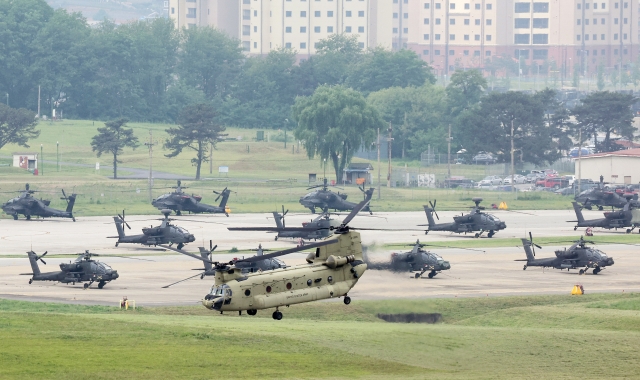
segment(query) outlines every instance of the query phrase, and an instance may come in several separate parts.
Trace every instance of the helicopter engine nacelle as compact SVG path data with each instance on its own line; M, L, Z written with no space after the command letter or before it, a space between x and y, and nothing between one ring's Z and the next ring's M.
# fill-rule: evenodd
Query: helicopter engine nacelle
M355 261L355 256L351 255L343 257L339 256L331 255L327 258L325 265L328 267L332 269L337 269L335 268L341 267L349 263L351 263Z
M65 264L66 263L61 263L60 265L60 269L63 271L78 271L82 270L81 266L77 264L73 263Z
M337 194L344 200L348 199L347 198L347 194L339 193L341 194Z

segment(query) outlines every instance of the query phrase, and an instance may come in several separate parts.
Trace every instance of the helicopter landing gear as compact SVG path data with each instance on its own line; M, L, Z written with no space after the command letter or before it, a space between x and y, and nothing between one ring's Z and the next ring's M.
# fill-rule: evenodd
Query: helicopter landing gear
M177 216L181 216L182 215L180 210L177 210L176 213Z
M484 230L481 230L481 231L475 234L474 237L477 238L481 237L484 232Z
M574 226L574 231L576 231L578 227L579 226Z
M437 274L437 272L433 270L428 274L428 276L430 279L436 276Z
M632 233L635 228L634 226L633 228L627 229L626 232L628 234Z
M492 238L495 234L495 233L492 229L488 234L487 236L490 238Z
M177 245L177 249L180 250L184 247L184 244L182 243L180 243Z
M14 220L18 220L18 214L14 214L12 215Z
M29 284L32 284L33 280L34 279L29 279Z
M276 235L274 239L276 242L278 240L278 236Z
M579 271L579 275L583 275L585 272L585 270L584 269L580 269Z
M26 219L29 220L31 220L31 216L30 215L26 215Z
M272 317L275 320L281 320L283 318L283 314L278 310L277 310L273 312Z
M120 242L116 242L115 245L115 247L118 247L119 243Z
M98 288L101 289L106 285L106 282L104 281L100 281L98 285Z
M91 283L84 283L83 287L86 291L87 288L89 288L90 284Z
M601 211L603 211L603 206L598 206L598 210Z
M527 269L527 265L526 264L523 266L523 270L526 270Z
M419 273L415 273L415 278L417 279L421 277L421 274Z
M346 294L343 301L345 305L349 305L351 301L351 298L348 296Z
M596 275L602 270L598 267L596 267L595 269L594 267L593 274Z
M251 316L255 316L257 314L257 310L255 309L249 309L248 311L247 309L247 314Z

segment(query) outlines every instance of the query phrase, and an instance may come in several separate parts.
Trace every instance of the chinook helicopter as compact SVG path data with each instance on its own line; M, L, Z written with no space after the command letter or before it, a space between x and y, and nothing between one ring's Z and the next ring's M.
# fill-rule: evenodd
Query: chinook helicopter
M572 202L573 207L577 218L575 221L567 221L577 223L574 227L574 231L581 227L593 228L598 227L606 229L610 229L627 228L626 233L631 233L636 227L640 226L640 210L634 208L636 201L632 200L633 196L629 194L627 196L627 202L621 211L604 212L604 218L585 220L580 207L577 202Z
M45 251L42 255L38 256L35 252L31 251L27 252L33 273L24 273L20 275L29 275L33 277L29 280L29 285L34 281L54 281L67 284L84 283L84 289L89 288L91 284L97 281L100 290L109 282L119 278L119 274L106 263L93 260L92 257L101 255L90 253L87 249L84 253L80 253L78 257L74 262L64 263L59 264L61 271L42 273L39 268L38 261L46 265L46 262L42 258L49 253ZM109 255L109 257L117 257L148 261L153 261L129 257Z
M204 267L204 271L197 274L163 287L163 288L167 288L176 284L198 276L202 279L206 276L215 276L216 271L210 261L211 260L211 256L217 247L212 245L212 241L210 239L210 246L209 250L203 247L199 247L200 257L190 253L167 246L161 245L163 247L198 259L203 261ZM244 273L251 273L272 270L282 268L287 268L287 265L279 259L275 258L268 258L261 261L257 261L246 263L240 263L236 264L236 268L240 269ZM264 252L260 244L255 256L263 256ZM235 259L233 261L237 262L239 260ZM197 271L202 269L193 269Z
M228 217L231 211L227 205L226 206L231 191L226 188L220 192L212 191L219 196L214 200L222 199L219 205L215 206L201 203L202 196L196 195L189 195L181 190L188 187L181 187L181 181L178 180L173 192L164 194L153 200L152 205L160 210L167 209L174 211L179 217L183 211L194 213L223 213Z
M128 229L132 229L125 220L125 213L119 214L113 217L114 222L117 228L118 236L110 236L107 238L117 238L116 247L121 243L126 243L141 244L151 246L157 246L163 244L171 244L178 243L177 248L182 249L185 244L195 241L195 237L185 229L176 225L170 224L173 219L169 218L171 210L165 209L161 211L164 216L160 225L142 229L143 234L132 235L126 236L123 226L124 224Z
M393 252L391 256L391 268L396 271L406 271L415 272L415 278L421 278L425 272L429 271L428 278L433 278L441 271L450 269L451 265L440 256L432 252L423 249L426 245L417 240L411 251L400 253Z
M349 211L354 209L358 204L347 201L347 194L335 193L329 190L328 191L327 179L324 177L323 184L307 188L307 190L318 189L311 192L300 198L299 203L305 207L310 209L312 213L316 214L316 208L321 209L325 214L331 209L338 211ZM372 213L368 204L363 210ZM366 192L363 186L358 188L364 193L366 199ZM372 187L369 191L373 191Z
M586 244L596 244L591 241L585 241L582 236L568 249L560 250L555 251L556 257L537 259L535 257L535 247L542 249L542 247L534 243L531 232L529 232L530 239L522 238L523 247L528 258L514 261L526 261L523 268L524 271L529 267L549 267L562 270L579 269L579 275L586 273L588 269L593 268L593 274L596 275L603 269L614 264L614 260L598 249L587 247Z
M434 214L439 221L439 218L435 210L437 199L433 203L429 201L430 206L423 206L428 220L428 224L418 226L428 226L425 235L431 231L448 231L456 233L463 233L480 231L475 234L476 238L480 237L485 231L489 231L487 237L492 238L497 232L506 228L506 223L502 221L494 215L483 212L485 207L478 205L482 202L482 198L472 198L475 205L469 213L458 216L454 216L454 223L436 223L433 217Z
M76 193L67 196L63 188L62 190L63 197L59 198L66 200L67 204L66 210L60 210L49 207L50 200L37 199L32 196L36 191L30 189L28 182L25 186L25 190L21 190L19 196L8 201L1 206L2 210L7 214L12 216L14 220L18 220L18 215L21 214L25 216L28 221L32 216L36 216L45 218L50 217L71 218L75 223L75 218L72 213L76 198Z
M276 308L272 315L274 320L281 320L283 315L279 307L325 299L343 297L343 301L347 306L351 301L348 292L354 287L367 268L367 264L363 260L362 247L359 233L349 228L348 223L370 202L371 191L364 200L356 206L339 227L332 229L338 238L286 250L226 263L209 261L216 267L215 282L210 291L201 302L207 309L219 311L237 311L241 314L245 309L249 315L256 315L258 310ZM308 248L316 250L306 257L307 264L264 272L244 274L238 269L238 264L273 258L303 250Z
M341 223L337 220L330 218L329 212L324 212L320 215L309 222L302 222L302 228L287 228L285 222L285 217L289 210L284 211L284 206L282 206L282 214L273 211L273 217L277 227L235 227L227 228L231 231L260 231L273 232L277 233L274 239L276 241L280 238L287 238L313 240L326 238L333 235L332 229L339 227Z

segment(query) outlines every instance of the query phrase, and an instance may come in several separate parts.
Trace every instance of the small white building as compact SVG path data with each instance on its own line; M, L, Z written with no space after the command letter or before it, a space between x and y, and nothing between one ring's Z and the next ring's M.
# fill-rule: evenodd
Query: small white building
M576 159L575 172L576 178L581 171L581 178L586 179L592 179L597 183L602 175L605 182L623 184L633 184L640 183L640 148L612 152L592 154L586 156L582 156L581 161Z
M13 166L21 168L27 170L33 171L37 170L38 166L38 153L21 152L13 153Z

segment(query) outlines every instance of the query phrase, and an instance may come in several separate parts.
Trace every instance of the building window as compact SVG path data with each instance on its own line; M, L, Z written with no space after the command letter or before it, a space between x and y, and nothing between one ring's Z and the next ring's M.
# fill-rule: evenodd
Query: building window
M492 40L492 36L490 35L486 35L486 41L491 41Z
M624 18L623 21L624 24L628 24L628 19L626 18Z
M601 20L601 24L604 25L605 25L605 18L602 18Z
M530 13L530 3L528 2L516 2L515 5L515 13Z
M469 50L464 50L463 53L464 56L469 56Z
M594 18L593 21L593 25L597 25L597 18Z
M396 19L398 18L398 13L393 13L393 18Z
M530 19L528 18L516 18L515 21L515 28L529 28L530 26Z
M351 30L351 26L346 26L345 28L345 32L347 33L351 33L352 29Z
M315 17L321 17L321 11L315 11L314 14Z
M604 11L606 3L602 3L601 6L601 7Z
M518 59L522 58L523 59L529 59L529 50L527 49L519 49L515 51L514 56Z
M624 4L624 8L627 9L628 7L628 2L625 2Z
M171 14L175 14L175 9L173 6L171 9Z
M616 34L618 33L614 34L614 40L618 40L618 34Z
M427 18L424 19L424 24L427 25L429 25L429 19Z
M351 11L346 11L346 17L351 17L352 15Z
M455 40L455 34L450 34L449 38L451 41Z
M614 55L618 55L618 49L614 49Z
M285 33L290 33L292 32L292 28L290 27L285 27Z
M597 56L598 51L597 50L593 50L593 56Z
M320 33L321 31L321 27L319 26L315 26L314 28L314 32L316 33Z
M514 43L517 44L529 44L530 40L530 34L515 34L514 37Z
M464 35L464 39L465 41L469 41L469 35Z
M254 42L254 48L258 49L257 48L257 42Z
M306 44L305 42L301 42L300 44L300 48L302 49L306 49Z
M486 7L487 10L492 10L492 4L487 4Z
M434 50L434 54L435 56L439 56L440 54L440 50L436 50L438 49Z
M242 35L245 36L249 36L250 34L250 26L248 25L243 25L242 28Z
M582 40L581 39L581 36L579 35L576 36L578 41Z
M364 49L364 47L365 47L363 42L359 42L358 45L358 46L360 49ZM406 43L405 46L406 48Z
M577 19L577 25L580 26L581 24L581 19Z
M464 5L464 9L467 10L471 9L470 8L470 4L469 3L465 3Z
M585 25L589 25L589 20L587 19L585 19L584 23Z
M593 39L594 41L597 40L597 34L593 34Z
M486 25L489 26L493 25L492 24L492 20L491 19L487 19L486 21Z
M474 24L479 26L481 24L481 20L479 19L475 19L474 22Z
M440 34L435 34L435 40L440 40Z
M307 15L306 11L301 11L300 13L300 17L305 18L307 17Z
M605 34L601 34L601 40L605 40Z
M455 20L456 19L452 18L450 20L450 25L455 25Z
M485 54L487 56L491 56L491 51L486 51Z
M475 50L474 53L474 57L480 57L480 50Z
M581 5L579 2L577 5L577 9L580 10L581 10Z
M624 55L628 54L628 50L626 48L623 50L623 54L626 54Z
M285 43L285 48L290 49L291 49L292 46L291 43L287 42L289 43Z
M290 17L292 16L292 12L290 11L286 11L285 13L285 17Z
M430 4L428 3L424 3L424 9L430 9Z
M408 19L408 13L404 13L403 16L404 19ZM361 12L359 12L359 18L360 17L364 17L364 13L363 11ZM362 15L360 15L360 13L362 13Z
M196 18L196 8L188 8L186 17L189 18Z
M441 4L440 3L436 3L435 6L436 9L441 9Z
M306 33L307 31L307 30L306 26L302 26L301 28L300 26L300 33Z
M250 10L243 10L243 20L250 20L251 17Z
M586 41L590 40L589 39L589 35L587 34L585 34L584 39Z
M455 10L455 3L451 3L450 5L450 9L453 10Z
M533 5L533 12L536 13L548 13L549 11L549 3L547 2L534 2ZM588 10L588 4L587 2L586 7Z
M441 22L440 18L436 18L435 20L435 24L438 25L442 24L441 23Z
M256 32L257 34L258 30L257 31L258 27L256 26L254 26L254 32Z
M398 33L398 28L393 28L393 33L396 34Z
M358 29L358 33L364 33L365 29L364 31L364 26L359 26Z
M626 40L627 40L627 35L625 32L623 35L623 39Z
M544 60L548 58L548 50L544 49L539 49L541 50L534 49L533 52L533 59L536 60Z
M455 51L453 50L449 50L449 54L450 56L454 56L455 55Z
M606 50L604 49L601 50L601 55L604 55L602 56L606 55Z
M334 29L333 26L328 26L327 28L327 32L329 33L333 33Z
M333 17L333 13L335 12L331 11L327 11L327 17Z
M408 28L403 28L403 32L406 33L408 33Z
M543 28L545 29L549 27L549 19L547 18L533 18L533 28Z
M243 4L250 4L250 0L243 0Z
M614 18L614 24L617 25L618 23L618 18Z
M479 41L481 40L481 36L478 34L477 33L474 37L475 41Z
M424 34L423 37L424 40L429 40L429 34Z
M363 11L358 11L358 17L363 17L365 16L365 12ZM406 16L407 14L405 14L405 18L407 18L407 16Z
M250 42L248 41L244 41L242 42L243 50L246 51L250 51Z
M429 55L429 50L423 50L423 55Z
M470 25L470 20L468 19L464 19L464 25Z
M475 4L475 8L476 10L480 10L481 8L481 4Z

